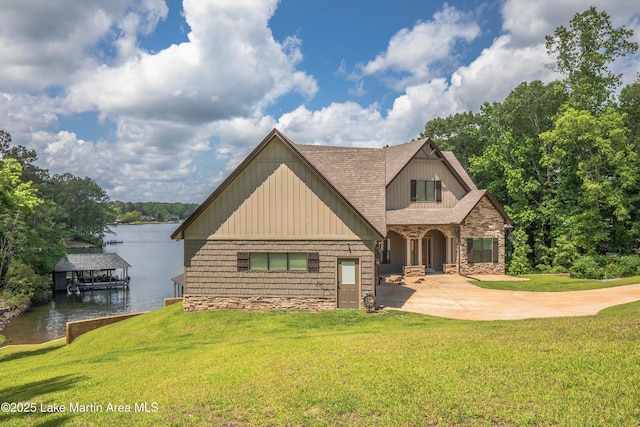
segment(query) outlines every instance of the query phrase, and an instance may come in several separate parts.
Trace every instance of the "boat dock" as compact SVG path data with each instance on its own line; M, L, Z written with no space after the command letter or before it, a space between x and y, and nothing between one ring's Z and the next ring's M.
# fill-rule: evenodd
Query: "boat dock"
M83 291L128 288L130 280L128 270L131 266L116 253L99 253L95 254L67 254L67 258L59 260L54 269L53 276L53 291L65 291L70 294L78 294Z

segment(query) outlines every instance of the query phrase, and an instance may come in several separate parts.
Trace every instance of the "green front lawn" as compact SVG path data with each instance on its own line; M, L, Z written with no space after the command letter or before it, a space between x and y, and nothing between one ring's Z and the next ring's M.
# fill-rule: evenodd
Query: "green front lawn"
M549 291L554 292L571 291L588 290L612 287L635 284L640 284L640 276L636 276L608 281L603 281L587 279L579 279L550 275L537 275L533 274L519 276L530 279L526 281L470 281L476 286L489 289L529 291Z
M37 414L0 413L0 425L35 426L193 425L352 426L509 426L513 425L558 426L628 426L640 424L640 302L604 310L599 316L488 322L456 321L397 311L373 314L362 311L337 311L321 313L251 313L236 311L183 313L179 304L90 332L67 347L60 342L40 346L12 347L0 350L0 401L35 404ZM65 407L65 413L42 414L39 409L56 408ZM71 413L70 409L95 410L99 412ZM111 407L132 412L107 412ZM134 412L144 407L151 412Z

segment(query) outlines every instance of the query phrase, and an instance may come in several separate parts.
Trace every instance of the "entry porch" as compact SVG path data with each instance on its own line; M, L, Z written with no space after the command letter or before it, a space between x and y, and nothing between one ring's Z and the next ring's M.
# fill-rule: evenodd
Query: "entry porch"
M401 274L405 276L420 276L429 273L458 273L459 247L459 225L435 226L430 225L396 226L388 226L387 238L382 243L379 270L380 274Z

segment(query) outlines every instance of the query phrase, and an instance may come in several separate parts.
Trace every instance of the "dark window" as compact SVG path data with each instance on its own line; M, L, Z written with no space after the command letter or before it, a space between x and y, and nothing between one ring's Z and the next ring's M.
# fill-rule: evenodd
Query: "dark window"
M411 201L433 201L438 202L442 201L442 185L441 181L413 180L411 180Z
M381 264L390 264L391 262L390 258L391 244L390 239L386 239L381 242Z

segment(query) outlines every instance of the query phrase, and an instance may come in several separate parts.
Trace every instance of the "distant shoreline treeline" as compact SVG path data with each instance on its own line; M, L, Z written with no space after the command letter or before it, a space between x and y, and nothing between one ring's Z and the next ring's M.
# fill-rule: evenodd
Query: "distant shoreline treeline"
M112 201L108 203L115 213L116 222L121 223L160 222L177 221L186 219L199 205L196 203L189 203L175 202L171 203L159 202L134 202Z

